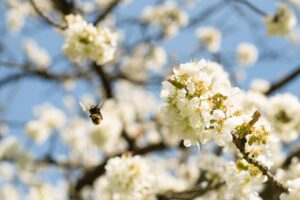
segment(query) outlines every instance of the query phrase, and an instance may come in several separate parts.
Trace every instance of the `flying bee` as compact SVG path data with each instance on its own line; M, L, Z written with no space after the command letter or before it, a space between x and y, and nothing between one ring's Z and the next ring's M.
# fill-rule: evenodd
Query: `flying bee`
M92 121L95 125L99 125L103 119L103 117L101 111L102 110L100 110L104 103L104 101L99 107L99 103L98 105L90 105L89 108L87 106L80 102L80 107L81 105L82 110L88 114Z

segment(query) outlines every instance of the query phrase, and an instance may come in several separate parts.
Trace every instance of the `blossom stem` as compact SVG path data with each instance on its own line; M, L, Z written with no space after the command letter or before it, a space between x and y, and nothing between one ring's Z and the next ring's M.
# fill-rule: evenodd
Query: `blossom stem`
M273 174L269 172L268 168L265 166L260 162L251 157L245 150L245 145L246 139L241 139L237 138L233 133L233 142L243 157L248 163L252 164L258 168L259 168L262 173L268 177L268 182L272 183L275 186L283 192L288 193L288 187L282 183L278 180L276 178Z

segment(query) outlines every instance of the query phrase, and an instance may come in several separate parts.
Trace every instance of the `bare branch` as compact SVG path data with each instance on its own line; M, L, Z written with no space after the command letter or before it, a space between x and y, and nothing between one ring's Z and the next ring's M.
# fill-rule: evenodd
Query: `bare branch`
M79 192L84 186L93 184L94 181L105 172L105 166L110 158L106 158L101 164L94 168L90 170L85 172L83 176L77 182L75 186L75 190L79 193ZM143 148L136 149L136 150L131 153L134 155L143 155L151 152L160 151L168 149L167 145L166 145L163 143L158 143L160 144L155 144L147 146ZM113 156L112 157L122 156L121 155L123 154L118 154Z
M275 178L275 177L270 171L269 173L269 169L260 162L251 157L248 152L245 151L246 138L241 139L237 138L233 133L233 142L243 157L248 163L252 164L258 168L262 173L268 177L268 182L270 183L279 189L280 191L288 193L288 187L286 186Z
M116 0L110 4L95 20L93 24L97 24L101 21L112 11L113 11L114 7L115 9L121 1L122 0Z
M67 27L67 25L63 25L58 23L54 21L46 15L39 9L34 0L29 0L35 11L48 23L54 26L55 27L60 29L63 30Z
M201 196L212 190L216 190L218 189L226 183L222 182L219 182L221 183L213 184L208 184L207 187L200 187L198 186L192 189L181 192L167 192L166 194L162 195L158 195L158 200L176 200L174 199L181 200L188 200L193 199L197 197Z
M297 67L297 68L279 80L273 83L270 88L270 89L264 94L269 95L273 93L279 89L283 87L289 83L293 80L298 77L299 74L300 76L300 66Z
M98 65L95 63L93 63L91 67L92 67L92 68L97 74L101 81L102 81L103 87L105 91L106 98L113 98L112 86L108 76L103 69L103 66L99 65Z
M73 1L63 0L51 0L55 8L64 15L67 15L75 12L75 10L74 1L72 0Z
M253 4L248 1L244 0L230 0L230 1L242 4L246 6L256 13L264 17L268 15L267 13L257 7Z

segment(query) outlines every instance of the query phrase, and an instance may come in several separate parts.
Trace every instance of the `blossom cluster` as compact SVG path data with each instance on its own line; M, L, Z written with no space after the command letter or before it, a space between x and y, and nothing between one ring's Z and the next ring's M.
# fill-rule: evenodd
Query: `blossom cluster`
M264 95L257 91L252 90L244 93L242 99L243 99L242 103L244 108L244 112L251 113L259 109L264 117L269 123L272 134L279 138L284 142L290 142L295 141L298 137L300 129L300 119L299 121L300 104L299 99L295 96L289 93L279 94L268 98Z
M184 140L187 145L202 143L206 143L211 140L215 141L219 145L223 146L227 143L232 141L232 133L236 132L239 137L252 137L258 133L260 140L263 135L267 135L268 130L262 126L251 127L251 132L246 122L251 120L251 116L245 115L241 112L243 106L239 103L242 94L239 89L231 86L226 74L218 64L200 60L202 61L183 64L173 70L174 74L168 80L163 82L163 88L161 92L161 96L166 102L162 109L163 114L167 125L177 136ZM248 134L248 130L252 133L257 132L254 135Z
M247 65L252 65L257 61L258 57L258 51L256 47L253 44L249 43L240 43L237 48L236 55L238 62L240 65L249 66Z
M87 22L79 15L68 15L66 17L67 27L64 31L65 41L63 48L64 52L71 60L76 61L81 61L87 59L94 61L100 65L109 62L114 58L114 54L116 49L116 38L114 34L107 28L95 27L94 25Z
M268 109L266 109L266 114L270 122L271 122L273 131L279 136L281 140L286 142L293 141L298 138L298 134L300 130L300 103L297 97L293 95L286 93L284 94L280 94L270 98L269 103Z
M122 157L118 157L110 159L105 167L106 171L105 175L98 179L95 185L95 191L97 191L95 195L95 199L112 200L120 200L143 199L149 199L153 198L154 178L146 161L138 156L130 157L132 156L123 155Z
M10 31L15 32L19 32L22 28L24 24L26 19L29 16L34 17L38 16L37 15L35 11L32 6L31 6L29 1L17 0L5 0L6 6L7 6L9 10L6 14L6 22ZM52 7L52 2L47 0L35 0L36 5L44 12L49 12L53 10Z
M287 193L282 193L280 196L280 200L295 200L299 199L300 185L300 181L299 177L300 173L300 163L298 158L294 157L289 165L287 169L283 170L284 169L277 169L276 177L280 180L286 182L289 188L289 192Z
M287 5L283 4L279 4L277 7L277 10L275 14L274 15L266 16L264 20L267 27L267 31L268 35L283 35L283 36L287 35L292 31L296 24L297 20L297 19L294 13Z
M257 199L261 199L258 193L260 189L262 184L266 181L266 178L261 172L258 168L253 165L248 163L244 160L238 160L236 164L232 162L227 162L221 158L214 155L208 154L204 154L199 165L207 180L214 183L225 183L216 191L213 190L201 197L197 198L197 200L212 199L240 199L244 200Z
M220 49L221 45L222 35L220 31L217 28L213 27L202 27L198 29L197 28L196 35L197 39L201 42L202 45L208 49L208 51L212 52L213 53L217 53Z
M51 58L48 53L45 49L40 47L35 41L31 40L28 40L24 41L23 45L26 55L30 62L34 63L35 64L37 68L39 68L43 69L48 67L51 63Z
M143 14L142 19L143 22L160 28L163 30L163 34L167 37L169 37L173 36L177 33L179 29L188 25L188 15L178 7L175 2L171 1L167 1L163 4L159 5L155 7L146 7Z
M141 81L145 81L147 78L148 71L157 71L161 69L166 63L167 59L167 55L164 49L161 47L154 45L150 45L143 44L139 45L134 48L131 56L125 56L122 62L121 70L124 75L132 80Z
M77 164L81 164L87 166L94 166L100 163L102 158L103 154L109 155L118 153L122 151L126 148L126 143L121 138L121 133L123 129L123 125L121 117L119 105L115 101L111 100L107 100L101 109L101 113L105 116L101 122L102 125L96 126L90 121L81 117L77 116L71 118L65 126L60 129L60 132L62 139L69 148L70 152L69 158L65 158L71 162ZM84 100L88 98L83 99L83 102L92 102L92 100ZM95 156L88 156L92 153Z
M64 113L59 109L50 104L45 104L35 108L34 112L37 118L36 120L33 120L27 123L25 128L26 132L31 139L35 142L39 144L41 144L45 142L49 137L52 129L58 129L62 127L65 123L66 121L66 117Z

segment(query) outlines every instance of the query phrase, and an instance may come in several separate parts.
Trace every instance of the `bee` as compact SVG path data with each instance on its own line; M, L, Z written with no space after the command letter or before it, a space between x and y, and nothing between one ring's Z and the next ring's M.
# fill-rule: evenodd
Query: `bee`
M91 119L93 123L93 124L98 125L100 124L103 119L103 117L101 111L101 106L102 108L104 101L99 107L99 103L98 105L90 105L89 108L87 106L80 102L80 105L83 111L89 114L89 116Z

